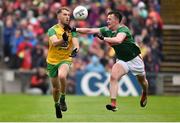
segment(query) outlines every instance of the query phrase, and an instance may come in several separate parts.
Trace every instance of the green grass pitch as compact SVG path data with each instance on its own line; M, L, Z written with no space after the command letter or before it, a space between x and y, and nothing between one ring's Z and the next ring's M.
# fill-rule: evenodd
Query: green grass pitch
M25 122L27 121L31 122L35 121L44 122L63 122L61 121L67 122L71 121L72 122L126 122L138 122L155 121L159 122L164 121L162 122L171 121L180 121L180 97L176 96L150 96L148 100L148 104L146 108L140 108L139 101L140 97L118 97L118 104L119 110L116 112L106 111L105 106L109 101L109 97L102 96L96 97L78 96L74 96L68 95L66 96L68 107L68 111L63 114L63 119L56 119L55 115L53 99L51 95L45 96L34 96L19 94L10 95L4 94L6 95L0 94L0 122L7 122L5 121L14 122L12 121Z

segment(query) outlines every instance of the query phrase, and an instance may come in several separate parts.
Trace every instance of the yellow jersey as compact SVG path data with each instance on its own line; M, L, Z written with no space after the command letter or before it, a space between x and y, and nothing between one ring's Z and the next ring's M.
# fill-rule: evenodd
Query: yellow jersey
M46 58L47 63L54 65L55 65L63 61L70 61L71 63L72 59L73 58L69 57L72 51L73 47L72 39L73 33L71 32L66 31L66 32L68 36L68 43L69 44L65 45L63 43L57 46L53 46L52 43L52 41L50 39L51 36L56 35L58 39L62 40L60 39L62 39L63 32L64 34L64 29L58 24L55 25L48 30L49 42L49 47L48 51L47 60Z

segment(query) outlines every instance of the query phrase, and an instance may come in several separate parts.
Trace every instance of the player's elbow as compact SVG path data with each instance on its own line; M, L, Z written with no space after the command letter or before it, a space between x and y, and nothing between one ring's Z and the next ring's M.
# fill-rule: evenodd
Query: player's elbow
M61 44L62 42L62 40L52 40L52 44L53 46L57 46Z
M123 42L123 40L119 38L116 38L114 41L114 43L119 44Z
M124 40L119 40L118 42L120 45L123 41Z
M57 42L52 42L52 45L55 47L60 44Z
M122 43L125 39L126 38L126 34L125 33L121 33L116 36L116 40L118 43Z
M121 43L124 41L124 37L116 37L115 40L115 42L120 44Z

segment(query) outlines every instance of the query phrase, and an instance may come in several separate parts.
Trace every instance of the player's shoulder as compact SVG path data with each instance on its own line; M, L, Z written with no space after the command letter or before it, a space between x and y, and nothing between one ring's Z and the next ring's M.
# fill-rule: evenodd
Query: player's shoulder
M124 25L118 28L118 32L129 32L130 31L128 27Z
M48 29L50 30L58 28L58 24L56 24L52 26Z
M51 27L48 29L48 32L55 29L54 28L55 25Z
M56 24L54 25L48 29L48 32L57 32L55 31L59 28L58 24Z
M109 30L107 26L104 26L99 28L101 30L108 31Z
M57 25L58 24L54 25L48 29L48 32L47 32L49 36L51 36L57 33L56 32Z
M105 33L105 32L109 31L108 27L106 26L102 27L99 28L99 29L101 33Z

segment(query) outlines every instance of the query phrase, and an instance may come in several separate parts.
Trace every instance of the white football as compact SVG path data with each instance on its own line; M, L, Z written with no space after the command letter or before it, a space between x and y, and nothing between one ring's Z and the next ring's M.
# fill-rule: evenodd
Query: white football
M75 19L79 20L83 20L87 18L88 14L88 11L86 7L82 6L77 6L73 11L73 15Z

